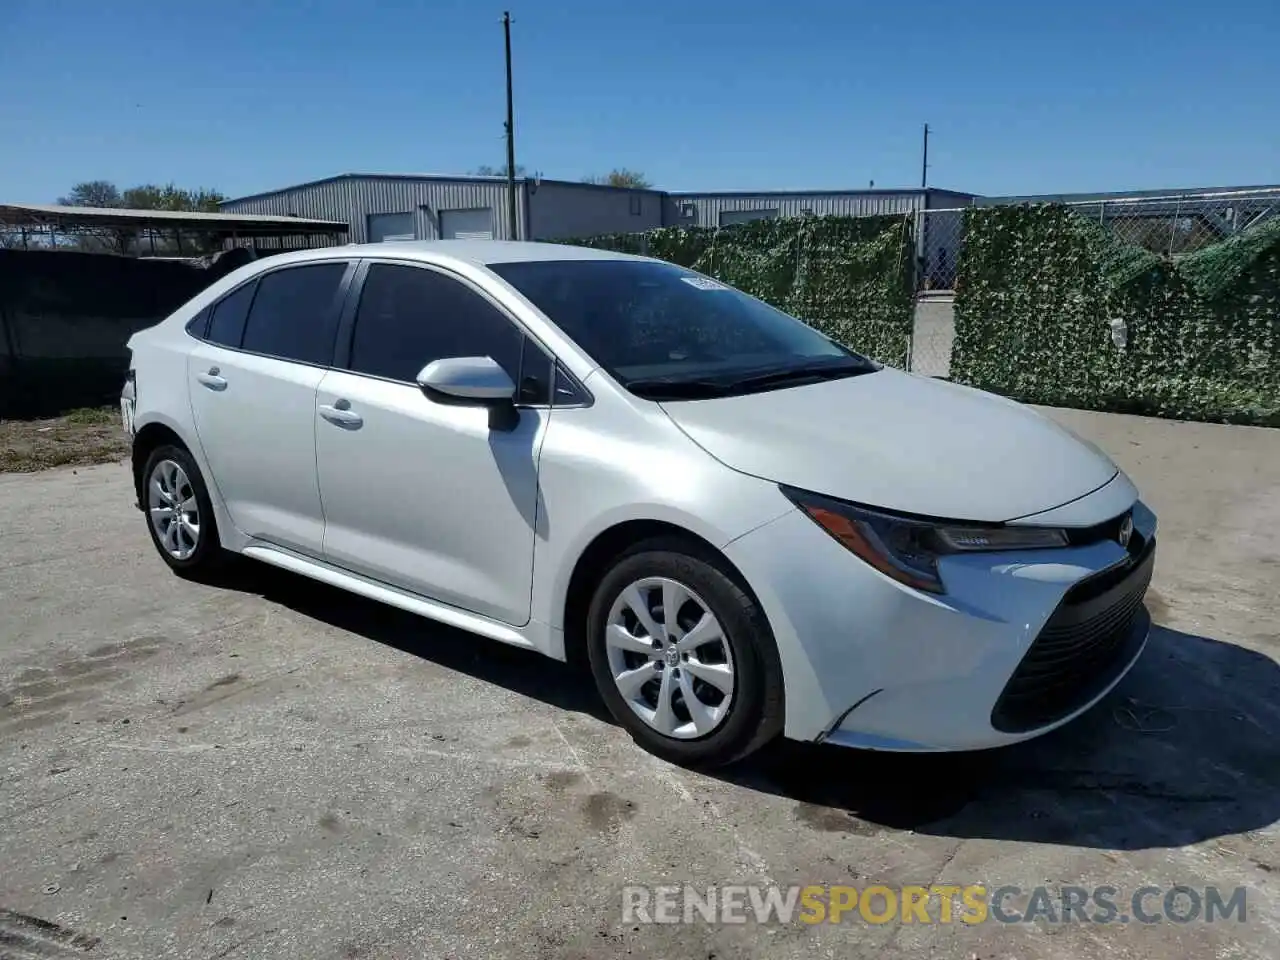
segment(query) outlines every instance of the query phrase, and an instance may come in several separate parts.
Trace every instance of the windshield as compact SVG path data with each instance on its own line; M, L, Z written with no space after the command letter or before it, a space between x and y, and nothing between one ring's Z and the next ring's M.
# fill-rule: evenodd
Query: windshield
M875 365L779 310L736 289L677 266L654 261L626 260L558 260L491 264L489 268L522 293L620 383L637 394L657 398L692 398L790 386L800 382L871 372Z

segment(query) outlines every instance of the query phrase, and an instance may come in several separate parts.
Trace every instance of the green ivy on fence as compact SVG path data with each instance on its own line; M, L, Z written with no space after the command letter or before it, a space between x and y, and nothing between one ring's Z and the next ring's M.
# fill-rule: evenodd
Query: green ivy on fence
M1188 255L1161 256L1124 242L1101 225L1060 205L971 208L965 212L964 246L958 271L951 376L958 381L1029 402L1175 417L1280 426L1280 220L1267 221L1215 245ZM1114 342L1113 325L1123 329L1123 346Z
M906 366L913 320L914 240L909 217L810 217L760 220L724 228L664 227L642 233L606 235L571 241L578 245L651 256L684 266L726 282L802 319L829 336L886 364Z

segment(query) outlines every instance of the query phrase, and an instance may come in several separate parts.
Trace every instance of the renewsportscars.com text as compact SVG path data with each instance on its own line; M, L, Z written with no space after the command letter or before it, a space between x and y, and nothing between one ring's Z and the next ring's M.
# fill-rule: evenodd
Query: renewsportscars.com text
M1245 887L1222 890L1216 887L1144 886L1127 893L1109 884L1090 888L1081 886L1035 887L936 884L928 887L871 885L862 888L840 885L728 885L697 888L688 885L628 886L622 890L623 922L630 923L690 924L695 923L835 924L844 922L924 924L1047 923L1141 924L1246 921L1247 899Z

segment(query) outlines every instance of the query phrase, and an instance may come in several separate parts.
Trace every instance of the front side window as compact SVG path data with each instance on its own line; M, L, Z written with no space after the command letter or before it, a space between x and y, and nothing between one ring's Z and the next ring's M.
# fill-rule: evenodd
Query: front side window
M669 396L677 386L681 396L718 395L791 385L810 379L828 379L875 371L877 365L839 345L798 320L738 290L675 265L652 261L620 260L533 261L491 264L490 268L532 302L623 386L646 396Z
M516 402L529 405L545 405L552 403L552 385L555 379L555 367L549 355L529 337L523 336L520 375L515 381L518 385Z
M331 363L334 340L339 317L338 293L348 263L338 261L281 269L262 276L245 326L242 349L280 358L321 365Z
M500 364L516 384L521 384L521 364L524 335L494 304L461 282L433 269L377 263L371 265L363 285L353 333L349 367L354 372L413 383L423 367L435 360L449 357L488 356Z

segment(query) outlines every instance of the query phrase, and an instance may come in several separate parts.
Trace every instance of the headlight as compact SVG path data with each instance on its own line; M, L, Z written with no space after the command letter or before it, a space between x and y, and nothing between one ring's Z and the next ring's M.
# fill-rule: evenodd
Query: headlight
M946 592L937 572L937 558L942 555L968 552L1037 549L1065 547L1069 540L1061 529L990 525L951 524L888 514L783 486L782 492L824 530L863 560L887 576L914 588L935 593Z

